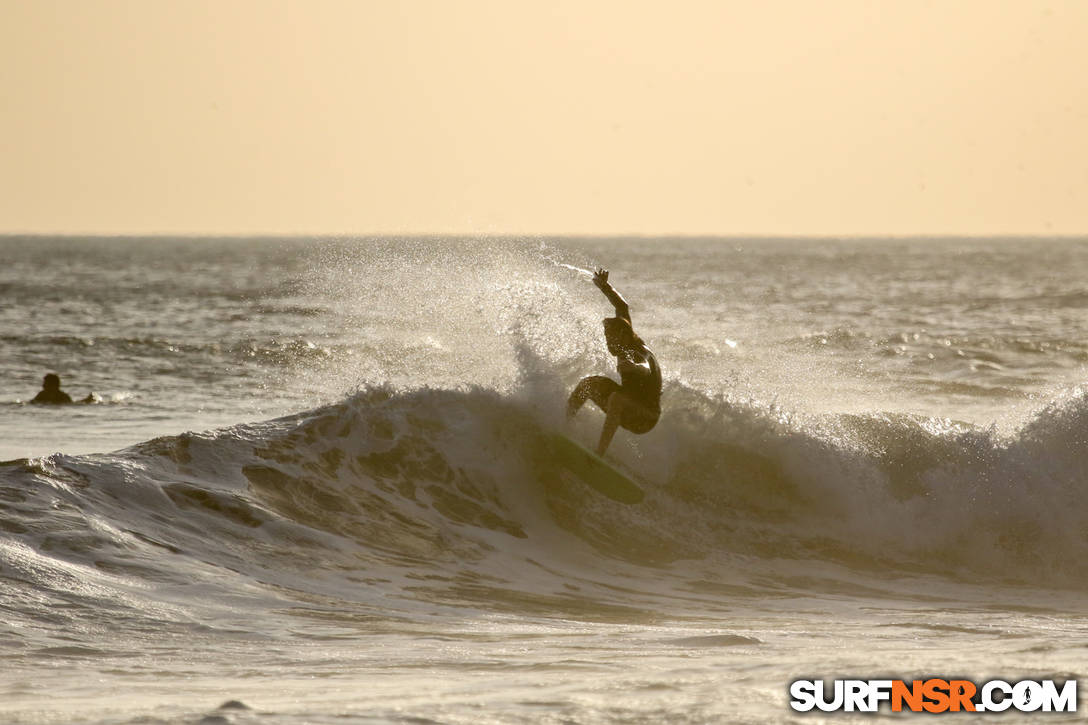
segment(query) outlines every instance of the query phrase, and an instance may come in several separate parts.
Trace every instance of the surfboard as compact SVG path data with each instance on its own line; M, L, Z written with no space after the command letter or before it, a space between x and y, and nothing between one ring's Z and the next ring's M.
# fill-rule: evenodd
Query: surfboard
M552 448L558 463L577 478L606 496L618 502L632 504L642 502L645 493L630 479L598 455L563 435L556 433L551 435Z

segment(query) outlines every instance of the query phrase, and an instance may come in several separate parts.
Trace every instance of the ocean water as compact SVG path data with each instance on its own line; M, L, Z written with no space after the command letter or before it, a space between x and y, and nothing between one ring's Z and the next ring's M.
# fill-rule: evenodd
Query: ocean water
M1088 387L1088 242L1075 240L409 239L5 239L0 240L0 372L0 655L0 723L742 723L871 721L872 716L795 714L788 707L788 683L800 677L1082 679L1088 671ZM561 427L564 396L581 376L611 371L599 323L612 309L580 269L605 266L665 371L663 417L647 436L619 432L609 454L647 490L642 505L619 505L563 474L544 445L545 432ZM93 404L49 408L27 404L51 370L75 398L95 392ZM604 416L586 407L569 433L592 443ZM1027 714L977 718L1028 722Z

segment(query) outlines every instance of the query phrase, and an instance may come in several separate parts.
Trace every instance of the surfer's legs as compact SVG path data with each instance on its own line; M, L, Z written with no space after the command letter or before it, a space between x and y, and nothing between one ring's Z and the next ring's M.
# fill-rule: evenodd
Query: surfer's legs
M641 433L646 431L638 430L639 426L631 426L632 420L637 421L645 416L645 409L626 395L618 391L608 396L608 405L605 409L605 424L601 429L601 439L597 443L597 456L603 456L608 449L608 445L620 426Z
M610 395L606 411L606 417L599 442L597 451L598 455L603 455L619 426L637 434L646 433L656 425L659 415L624 393L622 389Z
M613 379L598 375L584 378L577 385L569 397L566 410L567 420L571 419L587 400L591 400L607 413L610 399L613 394L620 390L620 386Z
M658 415L624 393L620 385L610 378L598 375L586 377L579 382L568 399L566 414L569 421L587 400L591 400L605 412L606 417L598 445L598 453L603 454L614 436L616 429L621 426L635 433L642 434L653 428L657 421Z
M606 409L606 416L596 451L598 455L603 456L621 422L628 399L622 393L616 392L609 397Z

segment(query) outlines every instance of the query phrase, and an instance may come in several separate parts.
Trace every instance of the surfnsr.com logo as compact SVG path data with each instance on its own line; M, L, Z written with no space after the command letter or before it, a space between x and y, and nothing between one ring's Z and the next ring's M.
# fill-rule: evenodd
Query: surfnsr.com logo
M828 688L823 680L795 680L789 687L791 709L804 713L816 709L826 712L878 712L882 703L888 703L892 712L938 713L961 712L1003 712L1012 709L1022 712L1077 712L1077 680L1068 680L1060 685L1052 680L1024 680L1013 683L995 679L979 685L969 680L931 678L911 681L884 679L836 679Z

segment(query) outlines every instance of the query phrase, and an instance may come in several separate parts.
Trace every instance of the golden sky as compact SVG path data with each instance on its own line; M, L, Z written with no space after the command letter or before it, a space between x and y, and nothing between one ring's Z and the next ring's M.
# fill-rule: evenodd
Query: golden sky
M0 0L0 232L173 233L856 234L1088 234L1088 0L737 0L658 2L583 0L294 0Z

